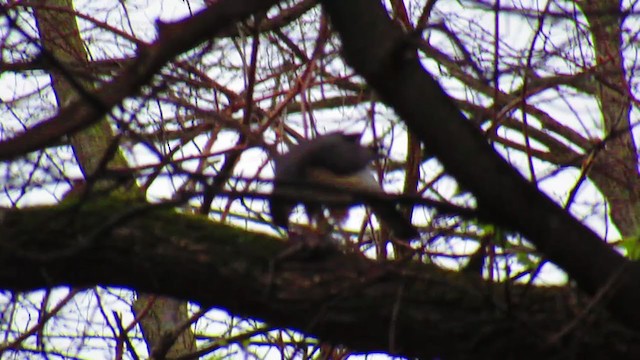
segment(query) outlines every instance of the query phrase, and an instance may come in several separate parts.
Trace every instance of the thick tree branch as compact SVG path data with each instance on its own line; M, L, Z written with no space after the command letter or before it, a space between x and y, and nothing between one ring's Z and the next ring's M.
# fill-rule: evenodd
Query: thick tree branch
M220 0L195 15L174 23L158 23L158 39L150 45L139 47L137 58L113 80L95 92L79 91L84 96L64 108L55 116L36 125L19 135L0 143L0 160L8 160L59 141L60 137L73 133L89 126L99 120L127 97L136 95L143 86L149 83L151 79L165 64L176 56L195 47L199 44L221 32L237 21L267 9L279 1L273 0Z
M618 327L600 311L568 288L534 288L525 294L524 289L515 285L510 289L513 302L504 303L504 285L490 284L473 275L450 272L426 265L375 262L354 254L345 254L332 247L301 246L270 237L211 222L204 217L180 214L150 205L119 202L95 201L93 205L76 206L69 204L49 208L3 211L0 226L0 288L21 291L57 286L117 286L188 299L205 306L222 307L236 314L265 320L272 325L292 328L363 352L380 351L424 358L467 358L471 353L476 358L503 358L536 359L548 354L595 358L640 357L640 342L636 336Z
M417 43L390 20L387 12L378 0L326 0L322 2L342 40L346 59L366 80L387 104L394 108L410 129L443 164L448 172L477 197L480 210L499 224L522 233L550 260L565 270L588 293L593 294L608 287L608 308L622 321L636 329L640 328L640 311L636 308L640 300L640 265L624 258L589 229L556 204L525 179L492 149L480 131L461 113L452 100L421 64L416 51Z

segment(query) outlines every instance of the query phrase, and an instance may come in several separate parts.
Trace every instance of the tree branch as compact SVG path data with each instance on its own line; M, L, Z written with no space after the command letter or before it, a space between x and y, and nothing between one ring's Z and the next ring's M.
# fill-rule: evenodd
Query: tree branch
M158 23L158 39L150 45L139 47L136 59L113 80L98 90L90 94L91 99L81 98L60 110L57 115L32 127L23 133L0 143L0 160L8 160L59 141L60 137L73 133L89 126L99 120L127 97L136 95L166 63L178 55L195 47L204 41L227 29L229 25L250 15L264 11L279 1L273 0L220 0L196 14L183 20L172 23Z
M205 217L179 214L156 206L115 201L96 200L89 204L64 204L60 206L3 211L0 226L0 288L21 291L58 286L116 286L192 300L200 305L224 308L235 314L265 320L271 325L292 328L328 341L345 345L357 352L381 351L421 358L465 358L471 354L476 358L540 358L547 354L570 353L573 357L596 356L640 356L640 340L607 319L596 303L589 304L567 287L533 288L526 295L524 287L514 285L509 289L513 303L504 303L505 285L491 284L474 275L446 271L430 265L375 262L355 254L346 254L333 247L302 245L212 222ZM576 347L565 348L567 342Z
M477 199L480 211L490 217L495 223L522 233L550 260L565 270L585 292L593 294L615 282L614 286L607 297L608 309L626 324L640 330L640 312L636 309L640 300L640 263L627 260L586 227L528 182L512 167L492 149L479 129L463 115L437 82L422 66L417 55L417 42L392 22L382 4L376 0L323 0L322 4L329 14L334 27L341 36L345 60L376 90L382 100L392 107L406 123L410 131L417 136L464 188L469 189Z

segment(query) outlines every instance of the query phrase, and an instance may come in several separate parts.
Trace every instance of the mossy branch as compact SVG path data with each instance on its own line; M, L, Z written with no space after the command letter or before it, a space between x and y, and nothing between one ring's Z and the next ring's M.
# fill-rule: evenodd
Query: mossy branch
M640 343L635 335L623 329L572 289L557 287L534 288L527 292L518 285L509 285L510 300L504 295L507 284L491 284L474 275L442 270L432 265L377 262L331 247L294 244L269 236L213 222L202 216L181 214L167 208L129 200L110 199L79 203L72 201L57 206L2 211L0 230L0 289L23 291L59 286L115 286L187 299L201 305L223 308L235 314L264 320L271 325L292 328L326 341L339 343L361 352L378 351L427 358L496 357L539 358L547 354L570 351L572 356L605 354L610 356L640 355ZM563 346L568 343L576 346L568 350Z

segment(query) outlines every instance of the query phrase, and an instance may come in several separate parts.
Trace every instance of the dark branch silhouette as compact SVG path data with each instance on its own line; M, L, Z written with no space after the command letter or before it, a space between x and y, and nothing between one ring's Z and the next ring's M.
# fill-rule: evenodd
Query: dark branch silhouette
M627 325L640 329L640 313L636 308L640 300L640 265L625 258L525 179L492 149L478 128L464 116L441 87L420 64L411 34L405 34L389 17L382 5L377 0L358 0L348 1L328 0L322 2L330 16L334 27L342 36L344 58L401 117L415 136L422 140L426 148L437 157L462 186L472 192L479 204L479 211L492 219L495 223L518 231L525 236L551 261L565 270L586 293L594 294L607 288L607 308Z
M525 285L511 285L511 302L506 301L504 286L485 282L477 275L443 270L431 265L407 264L400 262L376 262L326 244L298 244L212 222L200 216L178 214L166 208L120 201L97 200L93 205L87 203L1 212L0 288L17 291L64 286L80 287L98 285L121 287L187 299L205 307L212 306L226 309L235 314L263 320L274 326L292 328L327 341L347 346L356 352L385 352L423 358L466 358L470 353L476 358L505 358L534 359L565 352L577 357L602 358L606 356L631 358L640 356L640 342L637 335L616 325L589 299L566 287L545 287L526 290Z

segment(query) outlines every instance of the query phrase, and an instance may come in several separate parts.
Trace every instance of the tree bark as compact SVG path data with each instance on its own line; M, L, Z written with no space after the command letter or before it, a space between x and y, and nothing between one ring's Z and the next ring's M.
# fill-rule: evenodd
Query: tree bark
M95 91L95 86L91 79L82 79L76 76L71 77L69 69L85 69L84 75L88 78L91 74L88 58L75 18L72 0L41 0L34 8L36 21L45 58L53 59L57 66L50 70L51 83L59 107L64 107L74 102L83 100L83 95ZM172 358L192 352L196 346L194 334L189 326L174 339L169 339L172 346L163 346L163 335L174 333L176 328L180 328L188 319L187 304L171 299L156 298L153 294L138 293L132 308L139 310L148 308L147 316L143 317L140 323L150 354L153 349L168 348L166 354ZM117 179L106 177L95 177L98 173L110 168L127 169L128 165L124 157L117 147L117 141L108 122L104 118L83 130L69 135L76 159L85 177L92 187L100 189L112 189L118 186ZM131 188L123 191L139 192L139 188ZM88 190L88 186L82 186L82 190Z
M606 198L610 207L611 218L622 235L627 237L640 235L640 175L638 171L638 161L637 148L632 135L631 106L631 91L624 69L624 59L622 51L622 26L623 16L620 2L616 0L591 0L577 3L582 9L588 21L594 44L596 66L595 71L598 87L595 95L600 105L603 119L604 146L594 148L595 153L593 170L590 177Z
M21 291L58 286L117 286L194 301L204 307L213 306L226 309L234 314L264 320L271 325L291 328L333 343L347 346L355 352L381 351L410 357L456 359L470 358L537 359L553 355L557 358L639 358L640 338L611 320L601 309L599 300L591 300L569 287L544 287L527 289L525 285L491 284L472 274L446 271L430 265L377 262L327 246L301 245L211 222L206 217L179 214L146 204L93 199L92 204L68 202L60 206L3 211L0 227L0 288Z

